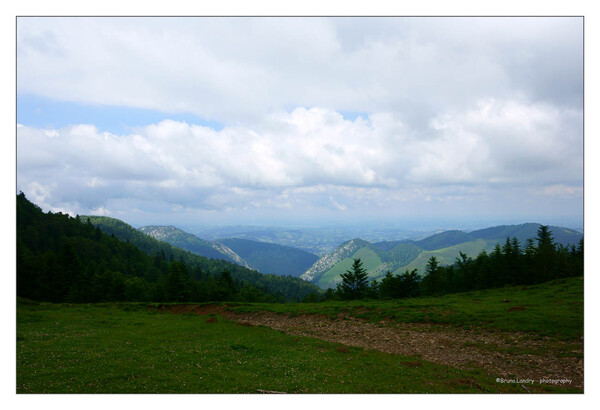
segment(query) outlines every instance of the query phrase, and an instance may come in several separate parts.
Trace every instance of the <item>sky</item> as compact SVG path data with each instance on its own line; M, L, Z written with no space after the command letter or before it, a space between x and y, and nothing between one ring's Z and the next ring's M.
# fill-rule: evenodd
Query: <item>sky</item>
M497 224L535 222L579 228L583 226L583 19L575 17L541 18L415 18L291 18L22 18L17 18L17 189L46 211L113 216L136 226L153 224L194 225L260 225L393 224L414 228L431 225L481 227Z

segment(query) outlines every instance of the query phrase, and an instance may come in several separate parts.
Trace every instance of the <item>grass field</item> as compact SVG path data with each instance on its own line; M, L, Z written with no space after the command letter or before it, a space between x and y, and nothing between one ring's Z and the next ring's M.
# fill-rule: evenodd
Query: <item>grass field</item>
M55 305L18 300L17 312L17 393L256 393L260 390L301 393L526 393L519 385L496 383L494 376L480 369L459 369L419 359L352 347L307 337L293 336L261 326L243 326L216 315L204 315L161 313L146 304ZM230 310L258 311L267 310L291 314L314 313L333 315L342 311L374 321L384 318L399 322L431 322L532 332L533 335L550 335L562 339L575 339L582 336L582 278L572 278L525 289L515 288L405 301L280 305L231 305ZM541 385L530 387L532 392L575 392L580 390ZM507 315L506 310L516 304L527 308ZM508 296L510 303L502 302Z
M400 323L436 323L457 326L476 327L491 330L496 329L515 332L528 332L535 336L553 337L562 340L577 339L583 337L583 277L556 280L539 285L510 287L454 294L437 297L423 297L410 299L330 302L322 303L228 305L230 310L241 312L266 311L295 315L302 314L320 314L335 317L341 313L373 321L385 320Z

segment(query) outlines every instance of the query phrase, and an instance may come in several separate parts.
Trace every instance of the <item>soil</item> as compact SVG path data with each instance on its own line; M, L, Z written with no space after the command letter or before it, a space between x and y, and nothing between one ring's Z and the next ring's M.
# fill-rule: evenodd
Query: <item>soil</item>
M342 315L333 320L327 316L311 315L288 316L269 312L247 313L234 313L221 306L213 305L169 305L158 307L159 311L170 311L174 313L217 314L245 326L264 326L293 335L311 337L338 343L400 355L417 357L430 362L466 369L471 368L482 368L495 377L506 379L532 379L537 382L542 379L571 379L571 384L556 384L557 387L583 388L583 339L565 342L543 338L535 338L525 333L468 329L442 325L383 322L374 323Z

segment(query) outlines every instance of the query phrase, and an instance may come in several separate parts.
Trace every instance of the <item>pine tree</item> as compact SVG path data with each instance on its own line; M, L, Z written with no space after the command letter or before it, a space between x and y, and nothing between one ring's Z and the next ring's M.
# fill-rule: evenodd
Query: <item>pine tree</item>
M536 272L535 281L537 283L550 280L555 278L556 265L555 267L557 253L555 243L551 233L546 225L541 225L538 230L536 239L537 243L537 246L535 254L535 268Z
M363 297L367 289L368 277L368 272L362 267L362 262L359 258L354 260L352 268L341 275L342 281L338 286L338 291L343 299L359 299Z
M233 300L237 289L236 287L230 271L228 270L223 270L219 275L217 281L218 288L217 291L217 298L220 300Z
M191 281L188 274L187 269L183 263L175 261L170 264L170 272L167 281L167 296L170 301L182 302L189 298L191 294Z
M437 294L442 292L444 288L444 284L442 282L442 278L441 269L438 261L436 257L432 256L428 261L426 266L425 273L424 277L422 281L422 285L425 293L431 295Z
M399 278L401 283L400 288L400 297L414 297L418 295L419 290L419 286L420 280L417 269L414 269L411 271L406 270Z
M460 259L456 258L457 280L459 281L461 289L466 290L471 290L476 288L477 284L476 272L474 268L474 262L473 258L469 257L463 252L459 252Z

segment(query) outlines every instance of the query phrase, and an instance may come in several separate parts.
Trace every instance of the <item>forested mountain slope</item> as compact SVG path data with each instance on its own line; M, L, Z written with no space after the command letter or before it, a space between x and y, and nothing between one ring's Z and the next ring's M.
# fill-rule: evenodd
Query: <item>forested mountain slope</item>
M223 244L240 256L249 266L262 272L283 275L300 276L319 258L315 255L306 251L292 247L244 239L232 238L218 240L218 243Z
M296 278L265 275L225 261L207 259L176 248L145 235L121 221L112 218L98 217L72 217L59 213L44 213L21 193L17 197L17 295L31 299L58 302L89 302L119 300L142 301L158 301L259 300L270 301L300 300L318 289L314 286Z
M248 268L257 270L261 272L283 276L299 276L317 260L317 256L301 249L270 243L237 238L227 238L216 241L207 241L173 226L146 226L139 229L143 233L147 234L158 240L166 242L172 245L199 255L219 259L227 260Z
M166 242L174 246L208 258L221 259L252 269L257 268L251 266L242 258L231 249L219 243L204 240L192 234L172 226L145 226L138 229L143 233L163 242ZM264 273L268 273L261 270L257 269Z
M487 228L467 233L459 230L453 230L439 233L417 241L413 240L387 241L372 243L358 239L342 244L334 251L322 257L305 272L301 277L314 283L322 288L335 287L341 280L340 276L351 266L353 259L360 258L368 272L371 279L381 278L389 271L396 274L415 269L422 273L430 257L434 255L442 265L452 265L462 253L475 258L481 251L491 252L498 243L503 244L507 237L516 238L521 247L525 248L527 239L535 237L540 224L532 223L519 225L506 225ZM552 234L556 244L563 246L576 245L583 236L580 232L566 228L550 226L549 230Z
M110 217L86 216L81 219L89 219L92 224L97 226L106 233L113 234L118 238L130 242L148 254L165 253L167 257L176 260L182 260L191 267L202 272L207 271L213 275L217 275L224 270L230 271L233 279L247 283L260 289L265 290L277 296L278 300L301 300L307 295L320 290L312 284L307 288L307 283L297 278L265 274L219 259L208 259L158 240L143 233L122 221Z

